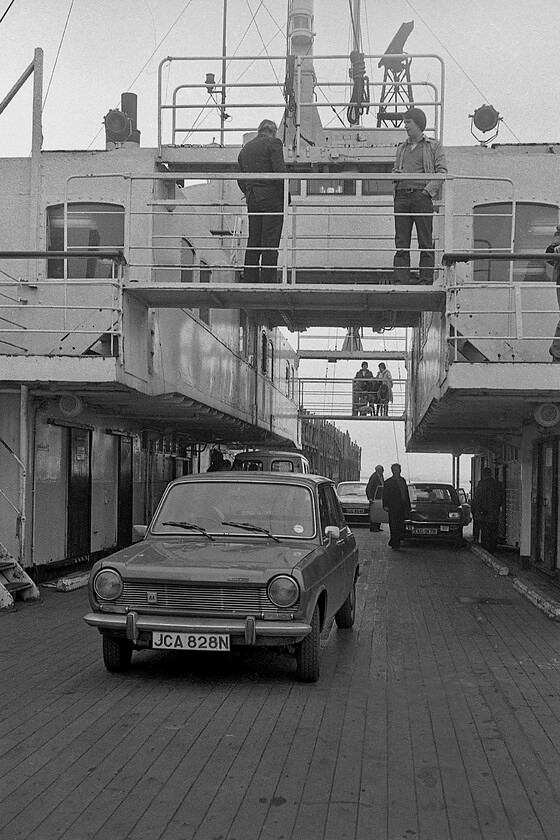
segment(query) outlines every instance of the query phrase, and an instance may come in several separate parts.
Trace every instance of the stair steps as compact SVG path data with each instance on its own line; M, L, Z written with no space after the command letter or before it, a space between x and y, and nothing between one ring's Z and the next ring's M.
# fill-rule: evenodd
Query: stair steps
M36 585L23 568L7 550L4 545L0 541L0 609L14 609L14 596L18 593L23 600L40 600L40 594Z

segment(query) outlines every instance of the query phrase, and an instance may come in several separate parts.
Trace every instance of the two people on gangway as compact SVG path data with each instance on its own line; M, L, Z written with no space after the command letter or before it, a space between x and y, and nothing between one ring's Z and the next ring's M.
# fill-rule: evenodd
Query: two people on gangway
M433 201L441 187L441 180L405 178L395 181L394 214L395 231L394 282L398 284L419 283L429 285L433 283L435 259L433 236ZM280 179L239 179L238 184L246 199L249 224L248 240L244 263L243 283L277 282L277 268L278 252L283 225L284 181ZM439 141L424 134L427 121L426 114L419 108L411 107L404 114L403 121L408 138L397 147L393 172L400 174L446 174L447 164L443 146ZM246 144L238 154L239 172L286 173L282 142L276 137L277 127L273 121L266 119L259 124L257 136ZM410 267L410 252L413 228L415 228L420 252L418 280L412 278Z
M393 381L391 373L383 362L379 363L376 376L369 368L368 362L364 361L355 375L353 382L352 409L352 414L357 415L387 416L389 403L393 401Z

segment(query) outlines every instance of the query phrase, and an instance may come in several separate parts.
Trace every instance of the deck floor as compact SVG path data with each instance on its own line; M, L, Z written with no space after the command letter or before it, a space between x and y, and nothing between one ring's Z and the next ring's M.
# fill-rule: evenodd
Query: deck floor
M317 685L297 684L293 659L261 651L208 655L142 653L126 676L108 674L102 666L100 636L81 621L88 607L85 589L64 593L42 589L43 602L0 615L0 837L4 840L518 840L557 840L560 836L560 624L551 621L471 553L438 546L405 547L399 554L386 547L387 535L356 529L362 556L358 620L353 632L332 630L323 640L322 675Z

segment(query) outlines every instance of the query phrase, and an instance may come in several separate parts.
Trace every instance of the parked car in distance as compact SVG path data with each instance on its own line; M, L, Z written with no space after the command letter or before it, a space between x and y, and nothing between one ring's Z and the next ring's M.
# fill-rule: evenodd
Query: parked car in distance
M142 540L95 563L88 582L91 610L84 620L102 633L104 664L109 671L124 671L130 666L133 651L146 649L219 653L237 646L260 645L293 650L299 679L311 683L319 678L320 631L334 618L339 628L351 628L354 622L356 581L360 571L355 538L345 520L331 480L312 475L229 471L181 477L168 485Z
M411 511L405 523L405 530L406 538L427 538L441 540L448 540L457 543L462 543L463 533L463 528L467 523L467 516L459 498L457 491L452 485L437 483L420 483L416 482L408 485L411 507Z
M308 460L301 452L289 450L268 450L260 449L239 453L235 456L232 469L242 471L266 471L288 473L310 473L310 465Z
M369 525L369 501L366 495L367 482L357 481L345 481L339 483L336 487L336 492L345 517L348 522Z

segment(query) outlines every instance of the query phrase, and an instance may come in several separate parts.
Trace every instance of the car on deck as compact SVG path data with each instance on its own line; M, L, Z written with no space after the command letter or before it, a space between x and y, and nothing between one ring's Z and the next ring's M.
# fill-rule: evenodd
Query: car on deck
M414 539L423 538L453 542L457 544L462 543L464 526L470 521L470 515L462 504L456 489L449 484L426 482L415 482L408 485L409 494L411 503L411 510L405 522L405 537Z
M369 501L366 495L367 481L346 481L338 483L336 487L336 492L346 520L350 523L369 525Z
M356 540L346 522L331 480L314 475L228 471L187 476L174 480L167 487L149 526L135 526L145 533L140 541L94 563L89 580L90 611L84 620L101 632L104 664L110 672L124 671L130 668L133 651L151 650L220 653L239 647L259 645L292 650L295 655L299 680L313 682L319 677L320 633L334 619L339 628L351 628L354 622L359 561Z

